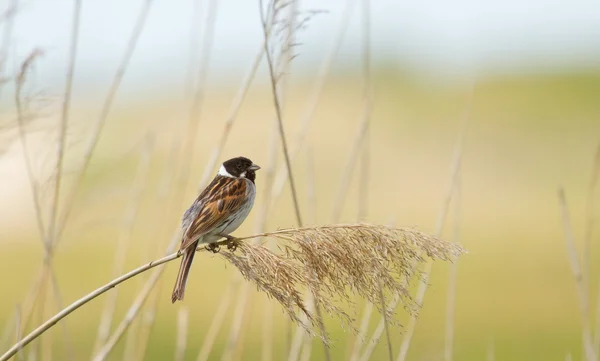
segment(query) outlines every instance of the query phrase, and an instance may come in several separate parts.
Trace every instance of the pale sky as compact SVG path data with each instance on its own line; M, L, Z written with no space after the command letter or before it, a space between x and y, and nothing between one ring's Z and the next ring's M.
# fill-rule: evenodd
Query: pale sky
M566 69L595 66L600 60L600 2L588 0L509 0L495 1L473 0L435 1L371 0L373 57L378 61L385 60L387 64L397 64L429 74L470 74L497 71L503 72ZM207 0L154 0L144 33L135 52L127 76L142 85L169 80L180 83L185 76L189 62L191 23L195 1L204 9ZM83 0L83 7L77 75L80 83L93 84L113 75L143 1L139 0ZM15 23L9 65L15 66L35 47L46 48L47 54L39 65L37 75L42 83L64 78L73 4L71 0L19 0L21 7ZM214 45L211 64L211 77L232 76L237 79L243 75L259 45L262 34L259 26L258 0L219 0ZM318 15L298 37L302 44L294 65L298 71L316 66L322 58L336 31L346 2L341 0L301 0L301 8L327 10L325 14ZM356 67L360 59L361 43L360 0L358 2L338 60L341 66ZM6 9L10 0L0 0L0 9Z

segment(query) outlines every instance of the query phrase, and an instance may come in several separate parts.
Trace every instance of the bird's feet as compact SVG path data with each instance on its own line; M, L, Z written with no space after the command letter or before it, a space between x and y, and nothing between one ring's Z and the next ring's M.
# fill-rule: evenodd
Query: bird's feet
M229 235L220 235L228 241L227 244L227 249L232 252L236 252L234 251L236 250L238 245L238 241L237 238Z
M216 244L212 243L209 243L209 244L205 246L205 249L210 252L215 253L213 254L219 253L220 249L220 246Z

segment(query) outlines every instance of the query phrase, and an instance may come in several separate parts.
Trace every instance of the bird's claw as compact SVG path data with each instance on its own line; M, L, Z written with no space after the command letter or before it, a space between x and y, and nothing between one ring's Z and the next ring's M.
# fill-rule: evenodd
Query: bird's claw
M205 246L205 248L206 250L211 252L215 254L220 252L220 246L216 244L211 243Z
M236 240L234 238L233 240L229 240L229 242L227 244L227 249L232 252L235 252L237 248L238 245Z

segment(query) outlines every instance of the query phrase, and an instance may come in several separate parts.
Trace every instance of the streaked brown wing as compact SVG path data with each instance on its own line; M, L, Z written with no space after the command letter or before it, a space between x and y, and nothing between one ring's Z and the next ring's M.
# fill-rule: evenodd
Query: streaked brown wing
M202 192L198 199L203 204L196 217L190 225L185 231L180 249L185 249L195 242L200 237L217 227L242 206L246 200L246 181L242 179L227 177L218 177Z

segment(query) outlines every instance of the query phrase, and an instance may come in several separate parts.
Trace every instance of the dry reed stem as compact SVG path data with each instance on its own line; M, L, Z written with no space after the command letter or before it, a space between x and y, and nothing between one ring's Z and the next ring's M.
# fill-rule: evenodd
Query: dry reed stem
M582 262L583 280L589 295L591 263L590 265L591 247L591 243L594 225L595 194L600 180L600 142L597 146L595 155L592 166L592 172L586 199L586 216L583 253Z
M29 117L24 114L25 110L22 101L22 90L26 82L28 73L37 59L43 55L43 51L39 49L34 49L23 62L16 78L15 103L17 111L17 120L19 137L22 146L29 183L31 189L40 239L44 247L43 276L40 278L41 282L36 284L36 288L33 294L36 297L30 302L26 299L24 303L27 306L21 314L23 328L27 325L34 308L41 289L46 289L45 285L48 280L52 281L53 289L58 309L62 309L60 292L51 262L52 256L52 248L49 242L45 241L48 239L48 233L44 223L44 217L40 199L39 190L33 170L30 153L27 144L27 133L25 127ZM69 352L70 349L69 339L66 325L64 326L66 347Z
M309 333L305 332L304 333L303 343L300 357L300 361L309 361L312 353L312 343L313 339ZM307 299L306 301L308 309L312 312L315 311L316 307L315 303L314 296L311 292L307 292Z
M146 0L140 12L133 31L124 56L118 68L99 117L96 123L94 123L92 133L92 139L89 144L84 153L82 168L78 174L75 186L67 196L63 213L57 225L55 234L50 236L54 243L47 248L52 256L57 245L73 207L73 202L78 190L81 185L83 176L85 173L92 157L102 129L121 81L127 68L128 63L144 25L152 0ZM45 262L40 272L42 275L40 285L44 285L47 280L47 276L52 270L51 263ZM27 317L37 300L39 292L35 292L31 295L35 296L32 301L25 300L25 304L30 304L33 306L24 313Z
M445 342L444 340L444 361L452 361L453 357L454 325L454 318L456 298L457 266L456 262L450 265L449 275L449 279L446 309ZM462 189L461 184L460 175L458 175L455 186L454 209L454 229L453 242L458 244L460 237L460 213Z
M295 184L292 172L291 164L283 123L283 119L278 91L277 80L277 76L274 69L274 64L269 47L269 43L271 36L270 32L274 21L276 0L272 0L269 4L269 8L268 12L271 13L271 17L267 16L263 13L263 9L262 0L259 0L259 7L264 37L264 45L266 58L268 66L270 82L272 90L273 98L279 129L280 138L288 175L297 223L301 227L303 223L298 202Z
M367 332L373 309L373 303L367 302L363 310L362 315L361 321L358 332L355 339L350 356L350 361L358 361L360 354L360 349L361 343L365 339Z
M176 348L175 352L174 361L183 361L185 354L187 340L188 324L188 316L189 312L187 307L180 307L178 312L177 323L177 327Z
M140 36L144 28L147 17L152 4L154 0L145 0L140 10L126 48L124 55L120 62L104 102L99 116L95 123L93 123L91 132L92 138L84 152L82 166L76 177L75 186L67 196L64 209L56 230L57 234L54 235L55 247L58 242L68 220L73 206L73 201L81 186L83 177L86 172L99 140L103 128L110 111L121 82L128 68L129 62L136 47Z
M19 0L11 0L8 6L3 15L3 21L5 22L3 35L2 39L2 43L0 46L0 98L1 98L3 86L7 82L5 78L4 73L6 65L13 31L14 27L14 21L18 8L18 4Z
M106 358L131 324L139 312L146 301L149 295L156 285L165 268L159 268L153 272L144 285L141 291L139 292L127 311L126 315L113 332L106 343L102 347L98 353L94 356L93 361L101 361L106 359ZM177 230L172 237L170 243L167 248L168 252L172 252L176 245L181 239L181 231ZM177 252L171 255L177 254Z
M40 201L39 191L35 176L27 143L27 139L26 124L29 117L23 113L27 110L23 108L22 95L22 90L25 84L28 73L33 65L44 53L42 49L34 49L21 64L20 72L16 76L14 101L16 106L18 131L20 141L23 152L29 183L33 198L34 208L36 216L36 222L40 236L41 241L44 242L45 229L43 213Z
M113 264L113 277L116 277L122 273L125 264L127 251L132 239L135 222L140 209L142 192L145 189L150 169L150 162L153 150L154 142L154 138L148 137L140 152L140 159L133 182L131 189L130 201L126 209L121 230L117 239L116 249ZM118 294L118 289L114 289L116 290L107 296L100 320L93 353L96 353L106 341L108 337L116 309Z
M594 348L596 352L596 356L600 359L600 279L599 279L597 292L596 293L597 297L596 312L595 333L594 344Z
M81 12L81 0L74 0L73 19L71 31L71 39L69 55L69 61L67 70L66 79L59 130L59 136L57 152L57 162L55 167L56 171L53 193L52 202L49 219L48 238L46 242L53 243L52 237L55 235L55 228L57 220L57 212L59 206L61 183L63 172L63 165L69 116L73 79L76 61L77 49L79 34L79 28Z
M491 339L488 344L486 361L495 361L495 346L494 341L495 340Z
M203 89L205 85L207 70L201 70L208 67L209 58L212 41L216 4L214 0L210 0L203 42L204 46L203 56L201 60L201 67L196 91L191 107L190 115L184 135L185 139L182 149L183 159L180 173L178 178L179 182L177 189L179 189L179 194L174 196L171 205L180 204L189 178L189 169L193 160L193 150L195 147L195 138L197 127L199 121L198 117L204 97ZM127 315L118 326L107 342L96 356L94 360L101 360L105 359L140 311L142 306L162 275L163 268L156 270L146 282L129 309ZM181 230L177 227L172 238L166 249L166 253L172 252L175 248L181 239L180 236Z
M234 282L229 285L229 286L224 294L220 297L219 304L209 327L207 333L203 339L203 342L196 360L199 361L207 361L216 340L218 333L222 326L230 304L232 300L233 290L238 285Z
M242 104L254 79L264 53L264 46L262 43L248 72L244 78L236 96L231 106L222 131L221 136L216 146L211 153L209 160L204 170L200 183L200 188L204 188L208 183L212 175L217 162L220 157L228 139L230 133Z
M241 286L238 291L238 301L235 306L232 318L232 323L228 338L226 342L225 349L221 357L221 361L229 361L234 359L237 349L243 346L243 341L239 340L242 334L242 330L245 324L246 318L248 314L247 309L250 309L249 291L249 287L248 283L240 283Z
M580 263L579 263L571 221L566 200L564 189L561 187L558 191L559 204L561 211L562 218L565 235L565 239L570 267L576 284L576 292L578 297L580 314L582 325L582 344L585 356L587 361L595 361L596 359L594 347L592 343L592 339L590 327L590 321L589 306L587 288L584 284L583 272Z
M323 265L343 248L353 248L357 255L352 258L336 263L331 263L329 267L357 267L367 272L371 269L384 268L401 276L407 276L404 262L412 260L422 261L421 251L430 258L450 260L464 252L460 246L442 241L415 230L362 224L355 225L334 225L308 228L286 229L239 238L240 241L264 237L271 237L285 242L282 246L284 256L274 254L263 246L246 243L240 243L239 247L242 257L231 253L223 252L222 256L231 261L245 276L253 281L270 296L280 301L282 305L294 307L302 305L302 300L297 291L290 287L289 281L295 282L309 280L311 284L305 283L313 290L320 290L346 298L346 287L360 294L369 294L370 290L362 289L368 276L344 275L358 273L352 269L343 270L323 269ZM0 357L0 361L6 361L20 349L27 345L68 315L95 298L125 281L150 269L181 257L181 253L178 251L139 267L113 280L74 302L49 319L14 345ZM317 279L307 277L305 272L299 272L297 264L303 259L310 259L312 263L304 263L300 269L304 271L309 267L317 273ZM299 307L310 321L314 320L311 314L303 307ZM106 356L104 348L95 360L103 360ZM131 322L134 312L130 309L125 319ZM319 257L323 249L331 253ZM295 251L287 242L300 247ZM108 345L112 348L115 339L110 339ZM146 288L152 289L152 282L147 282ZM404 290L395 290L397 294L402 295ZM289 317L297 318L296 313L292 312ZM138 299L145 295L143 291L138 295ZM221 241L216 244L223 245L228 241ZM364 253L368 250L369 255L366 259ZM156 271L151 278L158 278ZM140 307L144 302L135 301ZM336 279L332 277L344 277L344 279ZM374 257L379 262L372 262ZM385 251L385 257L380 257ZM197 250L204 251L204 247Z
M268 161L264 171L264 189L267 191L263 192L263 201L257 210L255 232L262 232L265 227L269 210L271 193L267 190L272 186L276 163L277 143L277 121L274 119L272 131L270 137L268 153ZM223 361L229 360L233 358L235 354L235 348L243 344L238 340L241 333L242 321L246 314L248 297L249 288L247 283L243 283L243 277L235 273L233 282L238 285L239 291L239 295L235 307L235 316L233 319L231 328L228 337L227 346L222 357ZM253 242L258 242L261 240L257 239Z
M160 298L159 296L161 287L159 285L155 290L149 302L149 306L145 309L143 315L139 317L141 317L141 323L136 354L137 358L133 361L141 361L146 359L146 355L147 349L149 342L150 335L155 324L156 316L156 311Z
M305 108L306 110L301 119L300 124L300 128L296 134L295 147L291 149L290 156L292 162L298 154L306 138L311 123L313 119L322 94L326 79L329 73L335 57L338 52L349 23L352 7L356 0L347 0L346 6L336 35L329 48L329 51L322 62L317 74L317 78L310 91L311 96ZM288 175L285 163L279 168L274 186L272 190L273 195L272 199L278 199L277 195L281 193L288 179Z
M447 218L449 211L450 203L453 197L454 192L459 173L462 156L463 143L464 135L470 114L474 92L474 88L472 88L469 97L466 111L456 145L455 144L454 158L451 165L450 180L447 194L442 204L441 210L437 220L435 231L436 238L440 236ZM396 360L399 361L404 361L408 352L416 324L417 320L417 315L411 315L404 337L400 346L400 350ZM422 279L417 291L416 300L417 304L422 304L428 285L428 281L432 266L432 262L428 262L422 272Z
M156 311L159 300L158 296L162 287L162 281L158 286L154 288L153 297L146 308L142 317L136 352L137 360L143 360L146 352L151 331L154 325ZM156 190L158 204L167 204L171 188L176 172L176 161L178 149L178 143L176 140L172 142L165 170ZM162 250L160 249L161 245L157 240L166 238L166 226L165 222L160 222L160 227L155 237L151 239L154 244L155 250L154 254L160 254ZM167 211L167 207L162 207L155 219L160 220L164 220ZM146 248L148 251L147 257L153 257L150 253L151 246Z
M259 232L263 230L266 224L272 196L270 191L273 185L276 165L277 161L277 151L278 145L276 120L273 120L273 125L271 131L268 152L268 164L265 170L265 181L263 195L263 199L256 218L256 225L255 229ZM272 305L268 302L263 302L263 308L264 320L261 335L261 361L269 361L272 359L273 345L272 326L273 318L273 310ZM241 281L242 276L235 279Z
M383 317L382 317L370 339L366 344L365 348L360 358L352 359L355 360L365 361L369 360L383 333L385 329L385 321ZM391 312L395 310L400 300L400 296L395 295L393 299L387 305L388 310ZM411 268L415 268L417 265L411 265ZM403 282L406 283L406 281Z
M183 145L183 164L181 169L180 180L181 184L179 187L182 191L186 189L189 176L190 166L193 162L198 125L200 121L202 107L205 96L205 91L212 47L217 6L216 0L208 0L206 19L204 23L204 28L202 32L203 37L202 42L202 55L199 66L196 87L192 100L189 117L184 134L185 138Z
M591 178L587 196L586 209L586 221L585 226L583 267L586 279L585 282L589 294L589 290L591 286L590 279L591 266L590 257L592 252L591 243L594 227L594 215L596 192L598 185L600 182L600 142L596 148L596 152L593 163ZM597 294L596 316L596 320L594 328L595 332L593 342L593 349L595 353L596 359L598 361L600 357L600 280Z
M17 342L20 342L22 337L21 326L21 311L19 306L18 305L16 306L15 329ZM16 356L18 360L24 360L24 356L22 352L22 351L21 347L18 351Z

